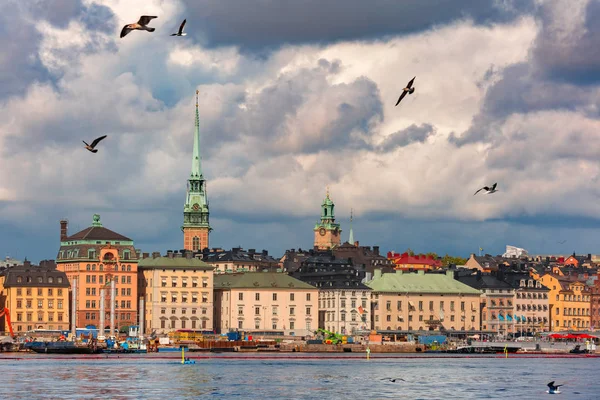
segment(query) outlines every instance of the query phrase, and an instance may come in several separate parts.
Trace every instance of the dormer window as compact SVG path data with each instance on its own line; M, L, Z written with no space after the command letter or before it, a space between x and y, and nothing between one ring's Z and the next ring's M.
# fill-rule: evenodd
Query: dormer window
M523 278L521 281L520 279L520 287L524 287L526 286L525 281Z

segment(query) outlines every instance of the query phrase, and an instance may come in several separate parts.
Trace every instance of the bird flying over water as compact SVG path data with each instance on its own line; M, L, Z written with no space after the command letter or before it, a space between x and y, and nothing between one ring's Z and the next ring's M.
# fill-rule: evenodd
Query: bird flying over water
M497 184L498 183L494 183L491 187L485 186L482 188L476 191L474 195L475 195L482 190L486 190L487 192L487 194L491 194L497 192L496 188Z
M548 388L549 387L548 393L551 394L560 393L560 391L559 387L564 385L554 385L555 380L547 384Z
M413 88L412 86L416 77L416 76L411 80L409 81L407 85L403 90L403 91L398 100L395 106L397 106L406 95L408 92L408 94L412 94L415 90L414 86Z
M567 240L561 240L563 241L559 241L556 243L562 244L566 243Z
M158 17L156 16L147 16L145 15L140 17L137 23L128 24L123 27L119 38L124 38L127 34L133 30L145 30L150 32L154 32L156 28L148 27L147 24L153 19Z
M186 19L184 19L180 26L180 27L177 33L174 33L169 36L186 36L187 34L188 33L183 33L183 30L186 23Z
M107 135L105 135L100 137L99 137L94 140L91 145L90 145L84 141L82 142L85 144L85 148L90 151L90 152L95 153L98 151L95 147L100 141L107 137Z

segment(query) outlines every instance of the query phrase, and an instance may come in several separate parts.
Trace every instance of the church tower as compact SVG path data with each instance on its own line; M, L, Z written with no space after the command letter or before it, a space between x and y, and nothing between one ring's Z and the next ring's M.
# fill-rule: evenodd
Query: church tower
M341 230L339 224L335 223L334 204L331 200L329 194L329 190L328 188L326 196L321 206L321 216L320 221L317 222L314 228L314 246L320 250L331 249L341 244Z
M198 104L198 89L196 95L195 125L193 155L192 167L190 176L187 183L186 199L184 207L184 222L182 228L184 236L184 250L200 251L209 247L209 233L212 229L209 224L209 205L206 190L206 180L204 179L201 167L200 144L199 119Z

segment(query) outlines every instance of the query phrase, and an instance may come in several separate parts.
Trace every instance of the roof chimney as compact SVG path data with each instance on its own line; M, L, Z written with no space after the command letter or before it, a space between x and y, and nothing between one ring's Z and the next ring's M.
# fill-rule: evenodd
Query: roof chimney
M143 253L142 255L143 259L145 259L149 257L149 253Z
M153 252L152 254L152 258L155 259L160 257L160 255L161 257L160 252Z
M379 256L379 246L373 246L373 251L375 254L375 255Z
M61 220L60 223L60 241L65 241L68 236L67 234L68 226L68 221L66 220Z
M167 250L167 257L169 258L173 258L173 251L171 250Z

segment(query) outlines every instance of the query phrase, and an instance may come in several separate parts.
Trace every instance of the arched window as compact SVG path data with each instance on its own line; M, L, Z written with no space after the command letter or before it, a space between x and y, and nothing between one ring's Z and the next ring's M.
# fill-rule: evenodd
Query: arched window
M199 239L196 235L193 239L193 250L195 251L199 250L200 242L199 244Z

